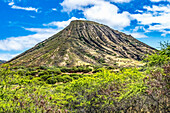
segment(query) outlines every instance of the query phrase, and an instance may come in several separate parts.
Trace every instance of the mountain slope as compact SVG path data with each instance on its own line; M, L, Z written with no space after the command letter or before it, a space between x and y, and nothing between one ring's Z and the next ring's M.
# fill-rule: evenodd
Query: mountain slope
M0 59L0 64L5 63L7 61L1 60Z
M134 60L141 60L145 53L146 54L155 52L155 49L137 40L130 35L127 35L121 32L112 29L105 25L100 24L95 22L89 21L75 20L77 21L72 21L67 27L55 35L42 42L39 43L32 48L23 53L9 61L9 62L14 64L15 65L37 66L42 65L51 66L55 65L56 66L71 66L88 64L92 64L96 65L105 64L112 65L117 62L120 62L122 59L126 61L127 63L131 61L127 60L122 58L127 58Z

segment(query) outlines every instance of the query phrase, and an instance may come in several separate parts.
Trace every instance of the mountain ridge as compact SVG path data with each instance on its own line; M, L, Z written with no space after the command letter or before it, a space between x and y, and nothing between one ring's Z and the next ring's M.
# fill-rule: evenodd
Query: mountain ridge
M32 48L28 50L7 62L13 63L15 65L34 65L32 66L38 65L42 65L53 66L51 65L60 66L71 66L88 64L101 65L105 63L106 64L110 64L110 65L115 63L122 58L126 58L134 60L141 60L144 55L153 53L157 50L153 48L144 43L139 41L131 36L113 29L105 25L97 23L97 22L82 20L73 20L68 26L58 33L43 41L37 44Z

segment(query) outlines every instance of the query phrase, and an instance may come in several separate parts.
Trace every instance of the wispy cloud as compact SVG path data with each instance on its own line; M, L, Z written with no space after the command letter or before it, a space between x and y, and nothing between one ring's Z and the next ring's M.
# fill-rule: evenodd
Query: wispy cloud
M170 5L164 5L166 6L161 5L157 6L155 5L151 6L153 7L147 6L142 7L147 10L147 11L140 14L131 14L131 17L137 20L139 25L146 25L150 27L146 29L148 33L149 32L156 31L158 32L161 32L162 34L162 36L167 36L165 35L170 33L168 30L170 29Z
M15 5L15 3L13 1L7 4L10 6L11 6L12 9L19 9L29 11L33 11L38 12L38 8L28 7L23 7Z
M152 7L148 6L146 6L142 7L148 11L152 11L155 15L155 13L159 13L159 11L162 11L164 13L170 13L170 5L165 6L161 5L160 6L152 5Z
M11 6L15 4L14 3L13 1L7 4Z
M14 5L10 8L17 9L21 9L22 10L33 11L38 12L38 9L37 8L29 7L22 7Z
M110 0L111 2L122 3L128 3L133 0Z
M57 11L57 9L56 8L52 8L53 11Z
M152 2L158 2L165 1L170 2L170 0L149 0Z

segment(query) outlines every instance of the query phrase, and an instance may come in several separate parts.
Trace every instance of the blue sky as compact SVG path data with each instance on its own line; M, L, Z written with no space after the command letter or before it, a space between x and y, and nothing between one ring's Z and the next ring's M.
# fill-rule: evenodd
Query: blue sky
M89 20L98 22L109 26L114 29L121 31L127 34L130 34L139 40L153 47L158 49L160 41L166 41L170 40L170 0L0 0L0 60L8 60L17 55L32 47L39 42L40 42L51 36L61 30L69 24L71 20L82 19Z

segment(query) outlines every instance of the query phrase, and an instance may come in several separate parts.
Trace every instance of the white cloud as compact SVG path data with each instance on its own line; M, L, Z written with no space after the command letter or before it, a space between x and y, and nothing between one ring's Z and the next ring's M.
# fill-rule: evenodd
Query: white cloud
M170 30L170 25L150 25L149 28L149 30L153 30L160 31L166 29L168 29L169 28Z
M158 2L165 1L170 2L170 0L149 0L152 2Z
M147 32L156 31L161 32L165 35L170 33L165 29L170 29L170 5L162 6L164 5L157 6L153 5L152 7L148 6L144 6L144 9L148 10L147 11L141 14L131 14L131 18L132 17L138 21L138 24L143 25L147 25L150 27L147 30Z
M133 30L132 32L128 31L125 31L123 32L134 37L135 38L147 38L149 37L144 34L145 33L135 31Z
M32 11L38 12L38 9L37 8L29 7L22 7L14 5L13 4L11 8L15 9L19 9L23 10Z
M73 10L78 9L79 10L83 10L86 6L91 5L95 5L105 3L107 2L104 0L64 0L61 4L63 7L63 11L70 12ZM107 0L108 3L112 2L121 3L127 3L133 0Z
M13 4L16 4L12 1L7 4L10 6L11 6L11 8L15 9L19 9L29 11L33 11L38 12L38 8L28 7L21 7Z
M155 13L159 11L161 11L165 13L170 13L170 5L165 6L161 5L159 6L153 5L152 7L148 6L144 6L143 8L148 10L146 11L151 11Z
M110 2L105 2L103 3L94 5L93 7L85 9L83 13L85 17L89 20L96 21L100 23L102 23L108 25L113 28L121 30L122 29L125 27L130 25L130 20L129 16L130 14L128 12L118 13L119 10L117 6L114 5L109 3Z
M72 18L66 21L61 21L55 22L55 21L48 24L42 24L45 26L57 26L59 28L63 28L67 26L68 24L69 26L69 23L73 20L86 20L84 18L80 18L72 17Z
M170 31L167 31L165 30L161 32L164 32L160 35L163 36L165 37L167 34L170 34Z
M148 36L144 35L146 34L140 33L129 33L135 38L148 38Z
M36 34L26 36L12 37L8 38L4 40L0 40L0 50L4 50L9 51L14 50L16 51L25 49L29 48L33 46L39 42L44 40L48 38L58 32L59 30L54 29L50 29L49 27L49 29L35 28L24 28L27 30L34 32L36 32Z
M75 9L79 9L80 10L85 9L83 7L90 5L98 4L100 2L104 0L64 0L61 4L63 7L63 11L70 12Z
M3 60L7 61L18 55L19 54L14 54L4 53L0 53L0 59Z
M57 11L57 9L56 8L52 8L53 11Z
M130 25L130 19L129 15L131 15L127 12L118 13L119 10L118 7L112 4L108 1L100 0L68 0L64 0L61 4L63 7L63 11L65 11L69 12L73 10L81 10L84 15L86 19L98 22L104 24L108 25L113 28L121 30L122 29L125 27ZM118 1L131 1L129 0L111 0L115 2ZM90 7L86 7L90 5L92 6Z
M11 6L15 4L14 3L13 1L7 4Z
M110 0L111 2L122 3L128 3L133 0Z
M35 18L35 16L32 16L30 15L31 18Z
M141 10L136 10L135 12L143 13L145 11Z
M145 26L136 26L134 30L133 28L133 32L136 32L140 30L145 31L147 30L143 27Z

